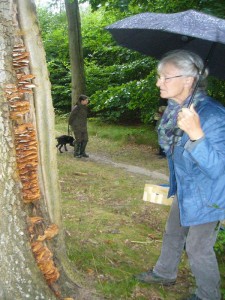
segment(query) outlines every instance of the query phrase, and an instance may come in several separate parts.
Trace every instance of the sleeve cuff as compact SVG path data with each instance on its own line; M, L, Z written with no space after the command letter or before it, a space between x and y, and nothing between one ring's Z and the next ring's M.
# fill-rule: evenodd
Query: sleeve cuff
M201 141L206 137L204 136L199 139L194 141L188 140L185 145L184 148L189 151L190 151L200 143L201 143Z

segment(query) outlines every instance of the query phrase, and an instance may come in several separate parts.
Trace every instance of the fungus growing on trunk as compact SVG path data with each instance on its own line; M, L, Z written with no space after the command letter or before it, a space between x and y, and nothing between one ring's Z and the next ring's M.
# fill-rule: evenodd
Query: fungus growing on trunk
M23 202L28 205L31 204L36 205L41 198L41 192L38 177L38 143L36 131L34 123L31 120L31 106L29 98L29 95L34 94L32 90L36 86L30 81L36 77L34 75L25 73L29 68L29 52L27 52L23 44L17 44L13 50L13 66L15 70L17 79L17 83L10 83L5 86L5 95L9 105L9 116L12 121L12 126L13 130L18 174L21 182L21 193ZM51 239L58 234L58 226L54 224L47 225L43 217L35 215L36 209L32 210L33 215L28 217L28 231L31 245L31 249L36 260L37 265L43 274L48 284L52 289L57 297L60 297L60 291L52 284L56 282L60 275L53 258L53 254L47 245L46 241Z

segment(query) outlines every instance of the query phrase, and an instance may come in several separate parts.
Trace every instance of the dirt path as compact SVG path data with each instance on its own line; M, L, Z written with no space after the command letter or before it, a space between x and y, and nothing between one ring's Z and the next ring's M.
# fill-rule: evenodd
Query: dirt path
M120 168L124 169L129 172L143 175L148 176L154 179L158 179L168 181L168 176L159 172L155 171L151 171L145 168L140 167L132 165L121 163L115 162L102 155L100 156L99 156L95 154L90 154L89 152L89 158L90 160L105 164L108 164L113 166L116 168Z

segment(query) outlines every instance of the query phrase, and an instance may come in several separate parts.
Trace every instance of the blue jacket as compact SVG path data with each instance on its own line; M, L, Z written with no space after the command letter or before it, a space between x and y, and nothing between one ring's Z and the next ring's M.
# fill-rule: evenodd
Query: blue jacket
M225 219L225 107L211 98L206 96L205 100L199 102L195 108L200 117L201 125L205 135L199 140L195 142L191 142L187 134L183 134L181 139L174 148L173 155L169 156L168 160L170 175L170 182L169 197L177 193L180 212L181 226L189 226L207 223Z

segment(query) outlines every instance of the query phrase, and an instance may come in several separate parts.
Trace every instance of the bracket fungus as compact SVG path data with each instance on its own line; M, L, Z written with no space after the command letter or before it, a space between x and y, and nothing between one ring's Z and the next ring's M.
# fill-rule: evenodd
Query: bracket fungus
M41 192L38 177L38 143L35 125L30 121L31 107L29 96L33 94L32 90L36 86L30 81L35 78L35 75L25 73L29 68L29 52L27 52L23 44L19 44L14 46L12 55L13 67L16 73L17 83L12 83L6 84L4 90L6 99L8 100L9 110L9 117L12 121L17 167L18 174L22 185L21 193L24 204L30 204L35 203L41 199ZM47 246L46 240L49 240L58 234L58 225L52 224L45 229L44 230L45 222L44 217L36 216L28 216L28 231L32 250L38 266L50 287L54 290L52 284L56 282L60 275L53 259L53 254ZM59 297L59 292L55 293Z

